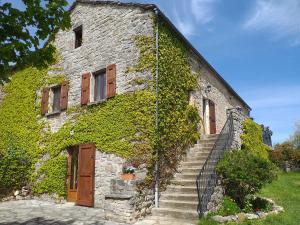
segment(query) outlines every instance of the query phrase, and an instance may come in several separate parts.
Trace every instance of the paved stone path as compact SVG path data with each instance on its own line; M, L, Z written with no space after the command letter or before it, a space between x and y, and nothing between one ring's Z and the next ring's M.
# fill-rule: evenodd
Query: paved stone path
M4 202L0 203L0 225L67 225L128 225L104 220L105 216L103 210L99 209L76 206L73 203L59 204L35 200L21 200L19 201L14 201Z

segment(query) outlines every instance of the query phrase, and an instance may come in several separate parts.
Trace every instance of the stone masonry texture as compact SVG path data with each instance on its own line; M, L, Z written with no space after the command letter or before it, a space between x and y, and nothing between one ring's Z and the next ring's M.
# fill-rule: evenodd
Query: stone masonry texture
M81 84L82 74L86 72L95 72L104 69L111 64L116 64L116 78L117 94L121 94L132 91L145 88L145 84L138 85L131 82L135 79L140 78L148 80L152 79L151 72L134 72L126 73L127 69L137 64L139 57L139 49L136 44L135 39L136 36L153 36L153 12L142 9L138 7L129 7L114 5L92 5L78 3L76 7L71 12L72 29L65 31L59 31L55 38L54 45L58 50L61 59L57 66L62 70L58 72L65 74L69 82L68 108L80 105L81 95ZM68 119L66 115L62 114L48 118L52 132L57 131ZM82 46L75 48L75 34L73 30L82 25L83 37ZM57 73L53 72L49 75L54 75Z
M131 81L137 78L149 80L153 79L151 71L126 73L128 68L137 64L139 59L139 50L134 39L139 35L153 37L153 11L144 9L133 5L127 6L115 4L78 4L71 11L72 28L68 30L58 32L53 43L60 53L60 61L56 66L61 69L57 71L50 71L48 75L53 76L60 73L65 74L69 82L68 107L80 106L82 74L88 72L92 73L104 69L111 64L116 64L116 89L118 95L146 88L145 84L135 84ZM95 207L103 211L106 218L121 222L132 223L140 217L150 213L153 206L153 191L149 189L139 194L137 190L137 182L124 183L120 178L125 159L112 154L107 154L98 149L96 154L95 179ZM203 117L203 99L211 99L216 105L216 115L217 133L220 132L227 119L227 111L233 108L241 107L240 113L245 116L250 112L236 96L232 94L222 82L194 53L190 51L189 56L192 72L197 73L201 71L199 82L200 90L194 91L193 96L201 117ZM50 126L51 132L56 132L63 124L72 119L72 115L63 113L43 118ZM83 37L82 46L75 48L75 36L74 29L82 25ZM205 88L211 84L211 92L206 93ZM236 137L236 145L240 145L240 140ZM0 102L2 97L0 88ZM240 135L240 130L235 134Z

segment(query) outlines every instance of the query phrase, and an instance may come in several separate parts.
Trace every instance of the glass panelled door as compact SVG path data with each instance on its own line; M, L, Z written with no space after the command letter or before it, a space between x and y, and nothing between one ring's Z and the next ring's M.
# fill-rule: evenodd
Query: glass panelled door
M68 189L68 195L67 200L71 202L75 202L77 198L77 192L78 174L78 152L79 148L77 147L73 147L67 152L69 153L68 160L68 183L67 181Z

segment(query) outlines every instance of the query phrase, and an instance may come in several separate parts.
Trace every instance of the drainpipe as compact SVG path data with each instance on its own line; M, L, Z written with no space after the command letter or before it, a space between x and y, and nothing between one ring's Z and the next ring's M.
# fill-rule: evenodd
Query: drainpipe
M159 119L158 113L159 107L158 93L159 91L158 84L159 84L158 80L159 72L159 30L159 12L157 8L155 8L154 11L156 15L156 23L157 21L156 28L156 131L158 131ZM156 155L155 174L155 207L158 208L159 206L159 146L157 143L156 148Z

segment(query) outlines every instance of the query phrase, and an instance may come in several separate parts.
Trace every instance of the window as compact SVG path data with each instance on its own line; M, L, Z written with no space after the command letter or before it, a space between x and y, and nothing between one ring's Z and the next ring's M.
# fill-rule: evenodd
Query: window
M47 87L43 88L42 92L41 111L42 115L49 115L55 114L67 109L68 101L68 87L69 89L68 81L64 81L59 85L54 85L50 87Z
M103 71L97 72L93 74L94 76L94 101L98 101L105 100L106 98L106 72L105 70Z
M116 65L114 64L110 64L105 68L94 73L86 72L82 74L81 95L81 105L91 105L99 103L111 98L115 96L116 94Z
M51 88L53 98L52 96L52 112L59 112L60 110L60 102L61 90L61 86L58 86Z
M77 48L81 46L82 44L82 26L77 27L75 30L74 28L75 38L75 48Z

